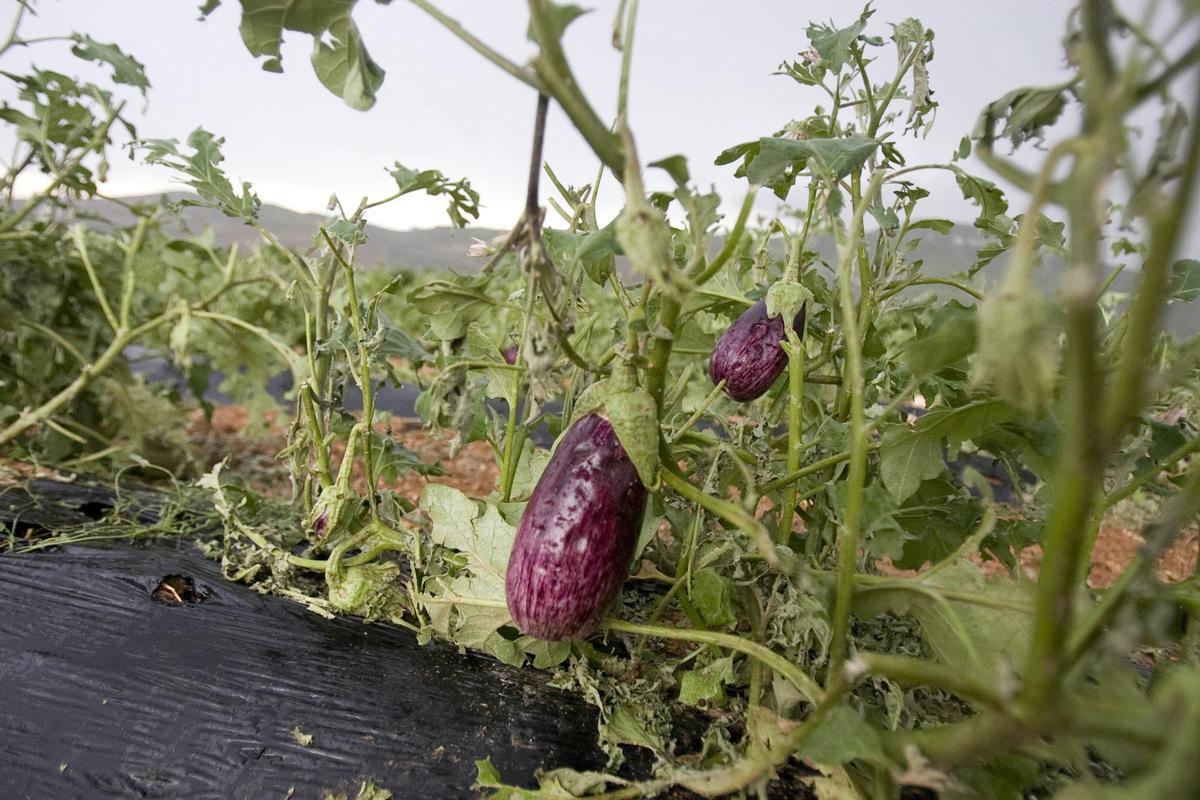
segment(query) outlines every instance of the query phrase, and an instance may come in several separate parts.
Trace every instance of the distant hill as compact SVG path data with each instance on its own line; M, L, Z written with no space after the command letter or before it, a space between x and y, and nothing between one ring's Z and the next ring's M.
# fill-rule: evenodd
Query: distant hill
M368 242L357 250L358 261L367 266L383 265L412 268L449 268L461 272L474 272L480 268L480 260L465 255L474 237L488 241L506 231L484 228L453 229L449 226L422 230L398 231L374 225L367 225ZM168 230L178 234L189 232L197 234L211 228L217 245L228 246L236 242L246 247L260 243L260 237L254 229L212 208L189 206L182 209L183 225L169 225ZM303 251L314 246L313 238L319 227L331 219L318 214L297 212L264 203L259 212L259 221L285 245ZM116 203L100 199L82 201L81 209L119 225L131 221L131 212ZM156 201L162 197L174 203L192 196L182 191L163 194L120 198L124 202Z
M506 231L487 228L456 229L448 227L403 231L368 225L368 241L358 252L360 263L369 266L388 266L414 269L447 268L462 273L475 273L485 260L466 256L466 251L475 237L488 242ZM945 236L928 231L922 232L922 242L911 257L924 259L924 271L931 275L945 276L965 269L975 262L976 252L984 243L984 238L973 226L959 223ZM235 242L245 245L258 244L258 234L251 228L213 209L191 206L182 210L183 225L174 227L177 232L201 233L210 228L218 245L227 246ZM260 211L260 222L286 245L301 250L313 247L313 237L319 225L329 219L318 214L296 212L264 203ZM1168 314L1168 327L1178 336L1192 335L1200 329L1200 303L1173 305ZM90 200L81 204L84 210L116 224L123 224L131 220L129 212L118 204L104 200ZM1058 286L1062 270L1061 264L1048 262L1037 277L1045 287ZM153 201L163 197L174 203L189 196L181 191L162 195L120 198L126 202ZM1125 271L1112 286L1115 291L1131 291L1135 284L1137 272ZM812 245L827 261L833 258L835 249L831 240L818 240ZM984 285L997 283L1002 272L1001 261L985 270ZM947 297L960 295L953 289L940 291ZM720 247L719 237L712 246Z

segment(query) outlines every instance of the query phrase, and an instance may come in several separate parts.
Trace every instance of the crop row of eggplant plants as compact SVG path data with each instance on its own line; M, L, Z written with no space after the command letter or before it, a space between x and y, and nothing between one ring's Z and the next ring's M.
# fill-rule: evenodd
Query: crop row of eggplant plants
M827 98L775 131L753 131L714 158L746 181L733 218L721 219L721 198L696 186L681 155L642 161L628 104L639 0L620 0L611 34L621 55L616 116L603 116L579 87L565 42L581 8L528 0L530 60L513 61L426 0L410 4L529 90L533 150L523 212L503 239L479 246L479 274L381 284L355 263L373 209L415 193L444 197L456 226L479 215L470 182L395 164L393 194L333 210L308 254L283 247L257 220L258 198L221 171L220 138L200 129L185 140L140 140L136 152L182 177L205 203L260 228L264 246L254 258L146 236L158 211L146 211L130 236L71 231L57 240L85 270L93 350L79 352L54 321L31 322L28 338L78 357L61 392L6 411L0 444L74 432L60 417L133 342L202 354L214 330L233 331L294 374L295 402L286 451L296 495L288 510L269 508L218 466L198 482L225 528L210 548L231 578L305 601L315 610L389 621L520 666L541 667L597 704L610 773L544 772L537 788L514 788L484 759L477 784L499 798L643 797L679 786L704 796L766 797L773 775L802 759L817 797L894 798L913 786L950 798L1190 798L1200 791L1200 581L1161 582L1155 564L1200 511L1196 397L1200 340L1179 341L1162 330L1168 307L1200 296L1200 261L1178 258L1196 189L1199 131L1200 6L1149 2L1134 15L1108 0L1083 0L1065 21L1066 81L1015 89L987 105L946 163L908 163L904 146L932 126L934 33L914 18L880 25L870 7L844 27L814 23L781 73ZM352 19L355 4L242 0L242 41L275 72L284 34L312 34L316 76L349 105L368 110L384 77ZM385 385L417 382L424 423L492 446L500 474L487 498L430 482L415 505L388 487L400 472L432 470L380 428L374 399ZM1142 549L1102 591L1086 584L1096 534L1108 509L1134 495L1153 508ZM951 272L926 270L918 247L953 233L954 222L924 213L931 173L952 175L984 245ZM595 176L559 176L541 157L549 106L561 108L598 159ZM145 241L177 261L211 266L203 292L183 278L169 299L138 275ZM19 208L0 222L0 247L42 247ZM703 741L682 747L674 730L680 705L703 710ZM653 774L638 780L616 776L627 747L653 751ZM1008 475L1017 503L999 504L990 481L969 465L983 458ZM82 37L75 46L129 77L128 57ZM113 287L98 280L88 254L93 236L115 266ZM1131 117L1159 111L1151 147L1135 147ZM619 193L624 208L613 220L597 218L599 192ZM1040 546L1041 568L1033 581L1018 569L1023 548ZM774 218L752 220L756 198L771 193L782 202ZM260 290L274 323L247 306L219 307ZM121 110L110 105L84 127L102 138ZM668 175L672 191L647 192L647 169ZM361 414L343 407L350 386L364 398ZM1000 150L1037 153L1034 170ZM1020 190L1007 198L989 174Z

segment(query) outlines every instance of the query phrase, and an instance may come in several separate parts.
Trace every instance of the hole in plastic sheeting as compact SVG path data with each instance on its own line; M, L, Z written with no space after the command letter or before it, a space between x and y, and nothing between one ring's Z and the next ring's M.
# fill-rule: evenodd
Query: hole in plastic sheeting
M151 592L151 598L156 602L171 605L197 604L209 599L211 591L203 587L197 587L193 579L189 576L171 574L162 578Z

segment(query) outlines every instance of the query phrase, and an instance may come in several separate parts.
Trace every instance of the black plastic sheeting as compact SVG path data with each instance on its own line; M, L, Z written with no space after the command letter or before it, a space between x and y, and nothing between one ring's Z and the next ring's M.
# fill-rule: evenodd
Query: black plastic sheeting
M509 666L440 642L420 646L411 632L395 626L319 616L297 603L223 580L217 564L204 558L187 539L69 546L30 553L0 553L0 800L90 798L314 798L345 791L353 799L362 780L370 779L399 799L448 800L481 796L473 787L476 759L490 758L508 783L534 787L539 768L603 769L605 757L596 744L597 711L577 695L549 687L547 673ZM80 477L70 482L42 479L0 490L0 545L25 545L48 531L100 518L116 506L142 521L153 520L163 498L151 489L123 484L120 500L105 483ZM808 798L803 766L793 764L768 786L770 798ZM624 777L647 777L650 752L628 747ZM680 717L681 752L694 752L703 722ZM697 795L676 789L659 796L676 800Z
M213 565L189 548L158 545L0 556L0 798L247 798L320 797L326 790L355 792L359 780L369 777L401 798L458 798L470 796L475 760L489 756L507 779L528 784L535 769L569 765L584 769L604 766L595 742L596 713L578 697L546 686L543 673L517 669L437 643L422 647L403 629L345 619L326 620L287 600L264 596L221 580ZM168 574L193 578L194 594L165 587L151 596ZM292 731L313 736L311 746L300 745Z

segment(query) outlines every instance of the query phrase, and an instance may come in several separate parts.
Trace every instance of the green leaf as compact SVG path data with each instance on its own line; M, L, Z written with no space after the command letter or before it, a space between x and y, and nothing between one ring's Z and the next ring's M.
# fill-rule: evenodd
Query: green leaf
M607 722L603 723L603 736L614 743L625 744L642 747L658 752L662 752L664 748L663 742L660 736L648 730L639 719L634 708L628 704L624 704L614 709Z
M1025 87L1011 91L986 106L977 120L972 136L973 140L990 142L999 137L1007 137L1015 148L1027 140L1041 140L1045 128L1055 123L1066 106L1065 90L1061 88ZM998 123L1003 120L1005 124L998 134L995 129Z
M854 23L844 28L837 29L829 25L811 24L807 30L807 36L813 48L820 56L826 67L832 72L837 73L849 62L855 49L856 42L865 29L868 20L874 12L868 6Z
M678 185L683 186L687 184L690 179L690 175L686 157L682 155L676 155L647 164L648 167L655 167L660 168L667 172L670 176Z
M355 23L348 16L335 21L324 36L314 39L314 47L311 59L314 71L321 83L329 90L340 97L349 107L362 111L368 110L375 103L375 94L383 83L385 71L372 60L363 43Z
M221 147L225 140L197 127L188 137L187 144L193 151L189 154L181 153L177 139L154 139L141 141L138 146L144 151L146 163L165 166L182 174L187 182L208 205L218 208L227 215L248 221L257 218L260 202L248 183L242 182L239 192L233 185L220 166L224 159ZM198 204L190 200L183 200L183 205Z
M125 53L115 44L101 43L84 34L72 34L75 43L70 50L78 58L108 65L112 70L111 78L113 82L135 87L145 96L150 85L145 73L144 66L133 57Z
M782 177L785 171L794 166L798 169L808 167L813 174L828 181L836 181L863 165L880 145L875 139L858 134L849 137L799 140L782 138L764 138L759 141L759 153L747 166L747 177L754 185L765 186L772 185Z
M932 218L915 221L909 225L909 231L921 230L925 229L932 230L942 235L950 234L954 227L954 222L948 219Z
M977 320L974 307L966 307L954 300L939 308L935 313L926 332L908 344L900 355L900 359L913 371L915 377L924 377L938 372L949 365L965 360L975 349Z
M821 725L815 728L795 755L823 767L835 767L856 760L860 760L887 767L890 763L884 751L879 732L867 722L859 712L845 705L836 708Z
M369 57L350 15L357 0L241 0L242 18L239 28L243 42L253 56L263 59L262 68L270 72L283 72L281 49L285 30L309 34L315 40L311 63L322 84L353 108L363 110L371 107L383 79L383 70ZM207 15L217 6L211 2L202 7L201 13Z
M983 400L953 409L936 409L922 416L913 427L901 424L885 426L881 451L881 474L884 484L897 503L901 503L916 491L922 481L937 477L945 468L942 449L946 447L954 454L963 441L1016 417L1014 409L999 400Z
M736 621L731 602L733 584L731 580L710 567L706 567L693 572L690 598L706 623L713 627L722 627L732 624Z
M1033 623L1032 615L1021 610L1022 606L1032 608L1033 602L1030 585L1005 578L985 578L976 565L964 559L950 564L945 564L896 588L885 588L865 594L855 599L855 614L864 618L875 616L886 611L914 616L920 624L923 636L937 660L951 667L996 679L1024 663ZM994 605L987 606L941 597L940 590L962 596L986 596Z
M364 231L365 219L354 222L344 219L338 219L323 229L333 238L341 241L349 245L355 245L365 243L367 239Z
M1193 302L1200 297L1200 260L1192 259L1183 259L1175 262L1172 266L1168 292L1172 301L1187 302Z
M679 679L679 702L688 705L695 705L702 702L714 705L718 705L724 702L726 696L723 686L733 680L733 655L715 660L701 668L683 672Z
M505 607L453 602L459 600L504 601L505 570L517 529L505 520L496 506L487 503L481 513L477 504L459 490L439 484L427 484L422 493L419 506L432 522L430 538L433 542L461 554L467 574L460 571L456 577L439 579L434 592L446 602L428 602L426 609L436 633L462 645L485 650L510 663L521 664L524 658L516 647L497 633L499 628L509 623L511 619Z
M443 173L437 170L415 170L406 167L399 162L395 162L393 168L387 171L397 184L397 194L401 196L413 192L422 191L431 196L446 195L449 199L447 213L455 227L464 227L468 222L468 218L477 219L479 215L479 194L471 188L470 181L464 178L454 181L447 179Z
M978 225L1005 213L1009 207L1003 193L996 184L986 179L980 178L961 171L955 171L955 179L964 198L976 204L980 210L976 221Z

